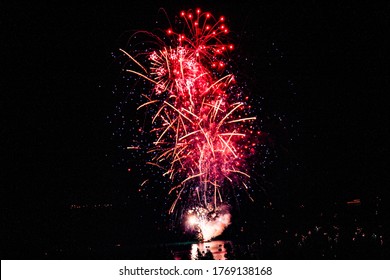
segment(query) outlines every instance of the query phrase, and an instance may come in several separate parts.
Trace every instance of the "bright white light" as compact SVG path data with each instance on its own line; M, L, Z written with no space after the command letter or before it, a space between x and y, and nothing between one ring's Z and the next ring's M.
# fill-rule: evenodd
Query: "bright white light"
M195 215L191 215L190 217L189 215L188 221L189 225L193 226L197 224L198 222L198 220Z

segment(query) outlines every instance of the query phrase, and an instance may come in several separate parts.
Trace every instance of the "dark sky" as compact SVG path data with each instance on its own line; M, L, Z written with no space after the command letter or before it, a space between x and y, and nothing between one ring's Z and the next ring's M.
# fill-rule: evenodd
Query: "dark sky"
M216 15L225 15L238 38L237 51L253 62L253 66L240 61L251 91L266 97L269 111L286 112L287 122L301 123L289 133L301 135L289 146L288 159L300 163L302 167L287 176L292 179L289 192L299 194L306 193L308 198L330 193L337 199L384 193L389 185L388 165L389 119L387 98L389 94L389 45L388 41L390 9L389 4L328 4L322 1L311 1L298 5L259 1L124 1L117 3L102 1L106 4L70 4L63 2L55 4L27 3L1 7L3 73L1 79L1 109L2 171L2 178L1 197L7 199L3 206L8 214L19 208L28 210L32 208L49 210L53 207L62 207L74 201L98 201L114 199L118 188L123 187L129 179L119 171L111 168L112 160L104 155L116 149L110 138L111 131L106 125L106 116L112 114L116 102L111 93L116 77L120 75L111 54L121 47L133 30L154 28L159 8L164 7L171 19L182 10L199 7Z

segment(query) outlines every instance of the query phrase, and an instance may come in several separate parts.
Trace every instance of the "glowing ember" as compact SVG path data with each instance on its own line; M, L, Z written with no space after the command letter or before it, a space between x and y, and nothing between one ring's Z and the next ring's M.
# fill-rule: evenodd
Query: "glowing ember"
M186 215L188 228L198 231L205 241L219 235L230 223L229 207L222 190L228 186L248 188L249 174L245 159L254 154L253 129L252 122L257 118L249 115L247 99L235 84L235 76L229 72L227 54L234 49L234 45L226 42L226 36L229 32L224 16L217 20L209 13L202 13L198 8L195 13L189 11L180 13L181 22L183 29L179 31L172 27L167 29L163 37L168 36L170 43L164 43L163 38L148 32L142 32L155 41L154 47L132 55L128 52L121 50L129 59L127 72L137 75L152 84L152 90L147 94L141 94L147 101L137 108L147 108L152 114L151 120L153 127L152 132L155 136L152 148L148 151L153 157L147 164L162 168L173 184L168 194L176 194L176 198L170 208L169 213L174 211L180 200L186 199L191 201L187 206ZM135 150L140 147L128 147ZM142 66L141 59L146 64Z

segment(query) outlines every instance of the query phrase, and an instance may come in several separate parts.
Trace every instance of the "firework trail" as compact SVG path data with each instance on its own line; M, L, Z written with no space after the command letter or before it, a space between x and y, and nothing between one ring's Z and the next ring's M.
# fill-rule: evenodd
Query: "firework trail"
M146 163L165 170L163 175L169 178L172 183L169 194L176 196L168 212L173 213L180 203L185 206L184 217L188 229L197 231L202 239L207 240L219 235L231 223L228 203L224 197L223 188L239 188L248 189L249 174L246 159L253 154L256 144L253 140L258 132L253 130L253 121L257 118L250 115L250 107L247 103L248 98L236 86L235 76L229 72L228 57L234 46L227 42L228 28L223 17L216 19L209 12L194 11L180 12L178 28L171 27L160 36L145 31L139 32L149 37L153 46L143 51L139 51L134 54L129 51L121 50L128 60L125 71L142 78L151 84L150 93L139 95L146 101L137 108L151 112L152 133L155 138L148 152L152 159ZM132 146L127 149L140 149L140 146Z

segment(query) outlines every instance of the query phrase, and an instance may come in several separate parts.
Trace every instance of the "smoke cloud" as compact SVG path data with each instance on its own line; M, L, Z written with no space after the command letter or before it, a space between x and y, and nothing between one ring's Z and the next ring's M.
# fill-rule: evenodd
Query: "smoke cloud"
M203 241L208 241L222 234L225 229L231 224L231 217L230 210L228 205L222 205L215 210L210 211L205 208L201 207L197 207L188 211L187 220L187 226L190 230L194 230L198 232L200 236Z

